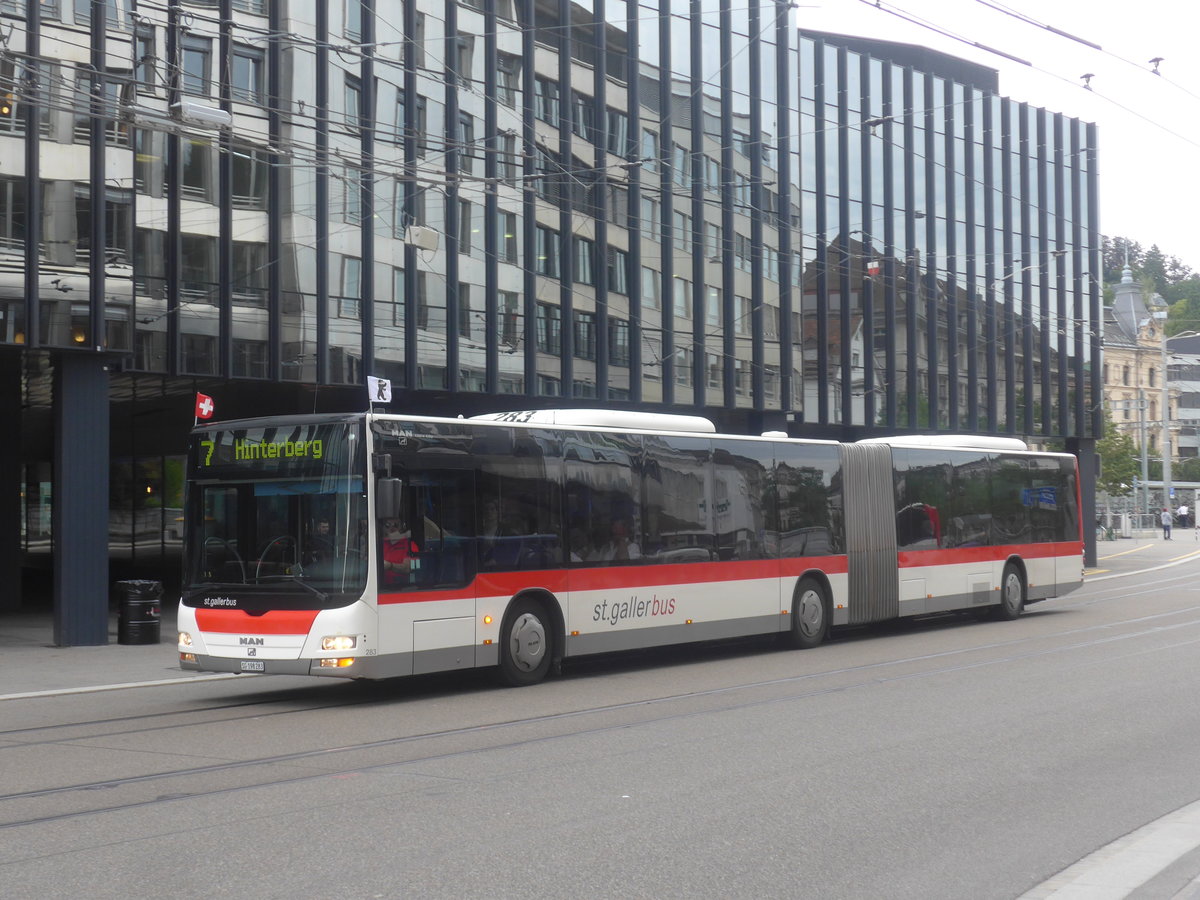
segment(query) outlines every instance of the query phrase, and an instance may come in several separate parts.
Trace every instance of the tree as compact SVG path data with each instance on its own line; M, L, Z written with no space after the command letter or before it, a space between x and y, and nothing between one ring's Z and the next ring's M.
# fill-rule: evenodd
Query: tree
M1173 480L1178 481L1200 481L1200 458L1189 458L1177 463L1173 471Z
M1101 459L1102 470L1097 480L1097 488L1113 496L1124 496L1131 492L1134 479L1140 468L1140 457L1138 449L1131 437L1117 428L1111 417L1111 411L1106 408L1104 412L1103 437L1097 441L1096 450Z
M1153 245L1145 255L1141 267L1141 275L1152 280L1154 292L1165 295L1168 285L1166 272L1167 264L1163 254L1157 245Z
M1200 276L1193 274L1186 279L1169 286L1165 297L1169 304L1168 318L1166 328L1167 334L1171 335L1186 330L1200 330Z

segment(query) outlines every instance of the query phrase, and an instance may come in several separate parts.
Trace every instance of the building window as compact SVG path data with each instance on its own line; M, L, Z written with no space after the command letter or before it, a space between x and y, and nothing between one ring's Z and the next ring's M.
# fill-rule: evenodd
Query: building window
M184 197L206 201L210 198L213 178L211 146L205 141L184 138L180 143L181 161L181 188Z
M267 343L263 341L254 341L234 339L232 343L233 357L233 373L235 377L256 378L267 378Z
M475 138L474 117L467 113L460 112L458 120L458 132L457 137L459 144L459 170L466 174L472 174L474 170L474 160L477 150L475 146Z
M538 225L536 231L535 270L537 274L555 278L559 277L559 235L557 231Z
M615 366L628 367L630 363L630 330L628 321L617 319L609 319L608 324L609 346L609 363Z
M677 210L673 212L673 243L675 248L688 253L692 247L692 231L691 216Z
M216 338L210 335L186 334L182 334L182 368L185 373L190 374L205 375L214 374L216 370Z
M673 309L675 317L690 319L692 314L691 295L691 282L677 276L673 281Z
M500 342L512 351L516 350L520 337L520 325L519 296L516 292L504 291L498 292L500 318Z
M392 298L390 319L377 320L376 325L383 326L403 327L405 324L404 320L405 298L405 272L403 268L393 266L392 273Z
M572 131L577 135L592 142L595 129L594 98L576 91L572 91L572 115L571 119Z
M517 176L517 161L516 134L500 134L497 139L498 143L497 162L497 177L506 184L515 185Z
M362 116L362 90L361 81L358 77L346 74L344 84L344 108L345 122L348 128L357 129L361 126Z
M557 127L559 123L559 89L557 83L538 76L535 80L535 89L534 112L536 118L553 126Z
M691 348L680 348L674 354L674 361L675 363L674 374L675 383L682 386L691 386L693 382L692 364L693 354Z
M428 329L430 320L430 306L428 296L427 273L419 270L416 274L416 305L417 325L419 329Z
M690 187L691 179L691 174L690 170L691 162L690 154L686 148L678 144L674 144L672 156L672 179L675 184L684 187Z
M474 35L460 33L455 40L455 55L453 73L459 86L468 88L472 87Z
M362 5L361 0L346 0L345 7L345 22L344 35L354 41L362 41Z
M235 207L243 208L262 209L266 208L268 177L270 162L269 156L261 151L244 148L234 148L232 152L232 202Z
M231 78L231 95L233 99L261 105L265 102L266 95L265 80L265 55L261 49L241 46L235 46L233 52Z
M559 307L539 302L537 306L536 333L537 349L541 352L557 355L561 355L561 317Z
M89 25L91 21L92 0L74 0L74 17L76 25ZM110 29L121 29L121 17L116 0L103 0L105 11L106 27Z
M185 233L180 236L181 260L181 289L191 302L216 303L217 273L217 239L211 236Z
M341 317L357 319L361 317L361 260L354 257L342 256L340 291L337 316Z
M428 149L427 132L427 116L428 110L427 98L419 95L416 99L415 115L416 147L417 155L422 157L426 155Z
M473 249L476 230L474 226L473 209L470 200L460 199L458 203L458 253L469 255Z
M608 250L607 267L608 292L624 295L628 294L627 261L627 253L622 249L610 246Z
M720 355L713 353L706 353L705 358L706 380L707 387L721 389L723 382L723 374Z
M458 286L458 335L464 338L471 339L472 335L473 314L471 304L471 284L460 282Z
M641 141L641 158L643 170L649 172L657 172L660 158L660 147L658 133L643 129Z
M721 322L721 289L711 286L706 286L705 293L705 301L706 325L714 327L719 326Z
M342 209L343 221L349 224L361 224L363 217L363 171L354 167L348 167L343 170L343 205Z
M657 242L661 240L660 202L656 199L643 194L640 199L642 237Z
M515 109L520 83L521 61L519 56L500 52L498 56L497 67L497 102Z
M594 268L594 244L591 240L577 236L574 238L575 250L575 282L590 285L595 285Z
M735 296L735 333L741 336L748 336L752 334L753 328L753 308L751 299L744 296ZM856 358L851 365L857 367L861 364Z
M498 258L500 262L515 264L519 263L518 254L518 236L517 231L518 223L517 214L499 209L497 214Z
M155 31L152 25L140 24L135 27L135 77L139 91L146 92L153 92L157 86L157 77L155 41Z
M243 305L262 307L266 306L266 293L267 245L262 243L233 241L232 248L233 280L232 285L232 295L234 302Z
M607 142L607 148L609 152L624 157L630 150L628 139L629 116L624 112L609 108L607 112L607 123L608 127Z
M26 194L24 178L0 177L0 247L19 251L23 248L26 234Z
M590 312L574 312L573 319L574 357L593 361L596 357L596 325L595 314Z
M642 298L642 308L656 310L661 309L661 280L660 273L650 268L643 266L641 270Z
M188 36L184 38L182 52L181 88L186 93L204 96L208 96L211 70L211 40Z

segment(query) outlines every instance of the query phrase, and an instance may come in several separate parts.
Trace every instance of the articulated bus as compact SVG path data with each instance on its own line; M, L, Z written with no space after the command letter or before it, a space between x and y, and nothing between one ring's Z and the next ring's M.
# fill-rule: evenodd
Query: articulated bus
M1026 604L1074 590L1083 580L1077 466L1071 455L1028 451L1018 439L948 436L840 442L794 439L772 431L758 437L717 434L708 419L606 410L546 410L457 419L370 413L265 418L200 425L189 446L184 579L178 618L180 663L183 669L377 678L492 666L509 685L532 684L572 656L773 633L800 649L819 645L830 629L950 611L1014 620Z

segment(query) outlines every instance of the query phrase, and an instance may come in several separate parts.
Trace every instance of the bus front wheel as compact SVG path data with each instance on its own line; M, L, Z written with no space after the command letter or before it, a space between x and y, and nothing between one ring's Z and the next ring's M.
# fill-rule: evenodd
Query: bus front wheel
M818 646L823 640L828 629L828 606L823 588L814 578L803 578L796 591L791 618L789 642L793 648L806 649Z
M1001 586L1001 602L994 610L994 615L996 619L1008 621L1014 620L1020 616L1024 606L1025 598L1025 585L1024 580L1018 567L1012 563L1008 563L1003 572Z
M549 616L541 604L531 599L518 600L508 612L500 637L500 674L503 681L510 686L523 686L537 683L545 677L552 663L552 649L553 633Z

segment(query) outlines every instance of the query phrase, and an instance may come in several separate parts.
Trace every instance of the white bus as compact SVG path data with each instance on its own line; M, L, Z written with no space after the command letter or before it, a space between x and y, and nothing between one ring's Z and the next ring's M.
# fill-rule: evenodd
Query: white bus
M456 419L370 413L265 418L209 424L195 428L189 448L184 581L178 618L181 667L198 670L380 678L476 667L495 667L509 684L533 684L571 656L776 632L797 647L817 646L830 629L960 609L1011 620L1029 603L1071 591L1083 581L1077 464L1071 455L1031 452L1012 439L937 436L854 443L718 434L705 418L598 410L556 410Z

